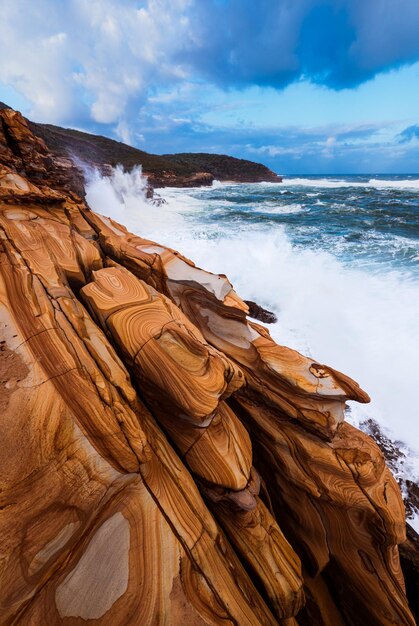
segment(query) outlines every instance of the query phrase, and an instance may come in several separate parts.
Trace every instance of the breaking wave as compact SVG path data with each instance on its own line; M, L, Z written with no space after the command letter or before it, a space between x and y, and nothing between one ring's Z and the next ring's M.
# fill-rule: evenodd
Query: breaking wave
M290 178L284 177L283 185L287 187L299 186L303 187L335 188L364 188L387 189L404 189L419 190L419 179L415 178L399 179L384 179L372 178L364 181L359 179L359 177L347 177L342 179L328 178L319 178L315 177L309 178L300 178L296 177Z
M199 190L199 198L193 190L166 189L161 192L167 203L161 206L152 206L145 200L143 178L140 171L128 175L119 170L109 179L103 179L96 173L87 186L87 198L93 209L117 219L137 234L178 249L200 266L217 273L226 273L242 298L253 300L276 313L279 321L269 329L276 341L331 365L356 379L372 398L370 405L351 404L350 419L356 426L372 418L388 437L402 441L411 450L400 471L408 474L409 480L419 481L419 424L417 404L417 379L419 368L419 278L405 268L393 267L375 271L346 262L324 249L295 244L285 224L265 224L255 217L254 223L237 221L237 214L230 220L208 222L208 205L213 211L229 200L227 186L223 197L204 200L212 190ZM293 210L298 212L305 209L300 202Z

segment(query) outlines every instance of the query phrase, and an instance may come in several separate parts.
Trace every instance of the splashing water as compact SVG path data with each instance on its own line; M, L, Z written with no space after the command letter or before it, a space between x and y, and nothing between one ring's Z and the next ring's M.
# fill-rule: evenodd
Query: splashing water
M98 212L114 219L122 223L128 214L132 211L136 212L139 208L143 211L147 210L146 194L147 184L147 180L142 174L142 170L140 166L134 168L130 173L124 172L122 166L118 166L112 170L112 175L109 177L103 177L97 169L84 169L86 181L86 197L88 204Z

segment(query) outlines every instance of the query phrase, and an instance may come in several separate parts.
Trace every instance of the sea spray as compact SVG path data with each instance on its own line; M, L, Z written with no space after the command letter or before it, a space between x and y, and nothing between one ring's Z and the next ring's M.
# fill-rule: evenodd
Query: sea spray
M171 231L182 218L174 212L169 210L158 202L150 202L147 198L148 180L142 173L141 167L135 167L129 172L124 171L120 165L113 169L110 177L104 176L96 169L85 169L86 189L86 199L89 205L100 214L110 217L124 225L134 232L146 237L148 233L156 233L156 225L161 224L163 228Z
M146 196L147 182L146 178L142 175L141 167L135 167L130 173L124 172L122 166L118 166L113 169L110 177L102 176L100 172L94 168L85 168L84 170L86 181L86 199L90 206L100 213L123 223L127 216L132 210L137 211L141 207L142 211L146 211L147 207Z

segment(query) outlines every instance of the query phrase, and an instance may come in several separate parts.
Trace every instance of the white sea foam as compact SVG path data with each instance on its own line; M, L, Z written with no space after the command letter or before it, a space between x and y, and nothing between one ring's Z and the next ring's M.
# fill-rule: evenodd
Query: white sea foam
M96 170L85 170L86 184L86 198L89 205L97 212L112 218L126 226L135 232L142 234L155 232L157 223L170 233L182 218L176 214L176 200L173 196L173 201L168 205L159 206L147 201L146 195L147 185L147 179L142 174L141 167L136 167L130 172L124 172L122 167L118 166L114 169L111 177L104 177ZM192 198L189 198L189 205L191 210L200 204ZM182 209L187 210L187 203L181 203Z
M394 180L369 179L369 185L376 188L393 189L406 189L419 190L419 179Z
M281 226L274 229L255 224L222 232L219 225L212 229L202 222L202 201L192 198L189 192L170 189L160 191L168 203L158 207L148 205L143 194L135 192L140 181L130 183L124 180L127 175L120 172L111 179L103 180L93 179L88 186L88 201L94 209L118 219L132 231L178 249L200 266L215 272L226 273L242 297L256 301L278 314L278 323L270 327L271 333L278 342L294 348L354 377L373 398L370 405L351 404L351 420L357 424L370 417L377 421L388 436L406 442L412 451L405 469L410 480L419 481L419 421L417 395L417 384L419 368L419 282L408 275L393 271L373 274L366 270L345 266L331 254L320 250L316 251L294 247Z
M307 209L301 205L303 204L295 203L284 205L275 204L267 203L263 203L258 209L262 212L268 214L293 214L303 212Z
M137 211L140 206L143 211L147 209L146 196L146 192L147 180L142 175L141 167L136 167L129 174L123 171L122 166L118 166L112 170L112 177L103 177L97 169L85 169L86 187L86 199L90 206L95 208L97 212L122 222L125 218L132 210Z
M394 180L376 179L372 178L365 182L324 178L287 178L285 177L282 184L286 187L296 187L294 186L321 188L365 188L388 189L404 189L419 190L419 179L406 179Z

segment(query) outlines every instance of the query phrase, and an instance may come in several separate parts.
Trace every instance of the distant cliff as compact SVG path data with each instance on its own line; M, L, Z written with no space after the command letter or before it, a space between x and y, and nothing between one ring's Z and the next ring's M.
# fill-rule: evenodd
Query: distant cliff
M192 167L199 171L208 172L217 180L222 181L245 182L249 183L254 182L282 182L282 178L270 170L264 165L247 160L234 158L226 155L202 153L182 153L178 154L165 154L163 157L179 167Z
M144 173L148 178L151 186L156 188L167 186L186 187L212 185L213 180L241 182L282 182L282 178L262 164L225 155L197 153L155 155L114 140L101 136L48 124L40 124L29 121L29 126L36 135L44 140L50 152L60 157L75 157L84 163L96 166L106 174L111 166L122 165L127 171L141 164ZM0 102L0 110L9 107Z

